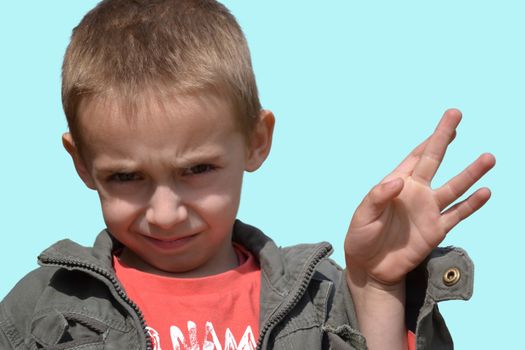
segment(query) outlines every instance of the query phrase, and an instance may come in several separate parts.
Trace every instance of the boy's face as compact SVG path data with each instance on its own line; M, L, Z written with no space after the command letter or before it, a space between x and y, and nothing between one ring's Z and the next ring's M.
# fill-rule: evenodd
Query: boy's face
M271 112L263 110L253 135L248 142L235 124L235 119L228 104L211 94L195 96L186 95L149 104L130 124L120 110L110 104L84 103L79 110L79 120L84 142L81 156L68 133L63 136L64 145L73 158L78 172L87 186L98 191L106 225L111 233L126 246L121 256L126 263L143 270L163 274L184 274L188 276L202 276L222 272L235 266L237 260L231 244L232 229L239 205L243 172L257 170L269 152L274 121Z

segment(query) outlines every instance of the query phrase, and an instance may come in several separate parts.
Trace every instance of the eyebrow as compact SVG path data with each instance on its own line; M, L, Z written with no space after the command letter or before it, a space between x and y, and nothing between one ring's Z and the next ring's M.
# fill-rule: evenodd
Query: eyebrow
M180 169L187 168L193 165L204 163L212 163L217 162L224 158L225 152L221 150L219 151L209 152L199 151L185 155L176 160L172 160L169 165L173 168L178 168ZM127 172L134 171L140 168L142 163L131 160L121 159L109 159L101 162L100 165L94 165L95 172L101 174L107 174L119 172Z
M137 168L137 163L132 161L122 160L112 160L101 162L101 165L94 164L93 168L96 173L102 174L106 174L118 172L125 172L130 171Z
M219 161L220 159L224 158L225 152L222 150L217 150L213 151L197 151L193 153L190 153L179 158L179 159L172 162L172 166L176 168L185 168L191 165L200 163L213 162Z

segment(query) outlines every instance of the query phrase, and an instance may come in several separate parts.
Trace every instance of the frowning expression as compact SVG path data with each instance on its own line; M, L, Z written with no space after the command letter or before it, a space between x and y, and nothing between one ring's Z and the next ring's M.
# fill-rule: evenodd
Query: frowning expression
M265 159L250 144L239 130L228 104L213 94L201 96L186 95L150 104L130 122L119 109L109 103L88 102L82 105L79 114L83 143L82 156L76 155L75 165L85 183L98 192L105 221L109 231L127 247L122 255L127 263L147 271L197 276L217 273L232 267L236 260L231 244L231 232L239 205L244 170L255 170Z

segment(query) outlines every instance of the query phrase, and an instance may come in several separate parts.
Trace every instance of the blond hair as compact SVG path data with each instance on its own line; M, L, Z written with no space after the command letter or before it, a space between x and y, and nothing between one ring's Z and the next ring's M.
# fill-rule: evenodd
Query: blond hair
M147 90L162 93L168 91L184 94L198 93L203 90L214 92L227 99L232 108L241 130L248 135L255 124L257 116L261 108L247 42L239 25L227 8L213 0L103 0L87 14L73 31L70 43L66 51L62 71L62 101L69 128L74 140L81 140L81 131L78 124L78 106L84 99L99 98L118 99L133 110L138 95Z

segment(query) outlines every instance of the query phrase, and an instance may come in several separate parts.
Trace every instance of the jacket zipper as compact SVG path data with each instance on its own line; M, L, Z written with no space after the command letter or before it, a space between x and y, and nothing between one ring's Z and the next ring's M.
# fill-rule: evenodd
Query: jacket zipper
M293 309L304 293L313 275L318 264L331 250L330 246L324 246L315 254L307 268L301 277L301 283L299 287L293 295L284 306L268 320L260 331L256 349L261 350L262 342L267 332L276 325ZM43 264L75 268L82 270L87 270L106 278L111 282L119 297L134 310L139 319L140 323L146 342L146 350L152 350L151 339L146 328L146 323L142 313L138 307L124 292L116 278L105 270L94 265L72 260L67 260L48 258L40 258Z
M305 292L318 264L331 250L331 246L324 246L315 254L307 268L301 277L301 284L291 298L289 298L287 303L265 323L260 331L258 340L256 350L261 350L262 342L267 332L276 325L283 320L284 317L293 309Z
M117 279L111 274L105 270L91 264L71 260L53 259L54 258L41 257L40 259L43 264L60 266L61 267L69 267L81 270L87 270L106 278L111 282L118 295L125 303L129 305L139 318L140 324L144 334L146 343L146 350L153 350L150 337L146 327L146 323L144 318L142 312L134 302L129 298L121 287Z

